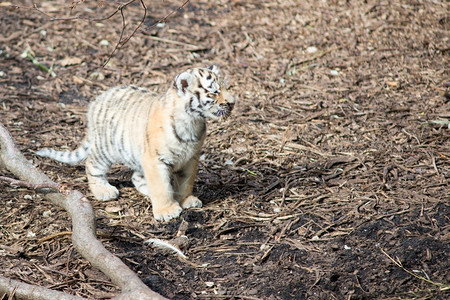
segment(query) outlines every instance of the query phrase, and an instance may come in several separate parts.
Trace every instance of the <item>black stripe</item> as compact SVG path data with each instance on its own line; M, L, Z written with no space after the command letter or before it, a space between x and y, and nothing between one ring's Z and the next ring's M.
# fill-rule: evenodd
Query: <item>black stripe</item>
M138 177L140 181L141 180L145 178L144 177L143 175L139 173L140 174L134 174L134 177Z
M175 181L175 179L173 174L171 172L170 177L170 184L172 188L172 190L175 186L174 187Z
M149 148L150 146L150 136L149 134L145 134L144 146L144 150L145 148Z
M158 160L165 164L168 168L173 169L174 165L162 157L159 157Z
M109 170L109 166L105 165L103 165L100 161L96 160L95 161L95 157L91 156L89 157L90 167L90 168L86 167L86 172L89 172L89 169L93 169L97 172L102 174L106 176ZM92 172L91 173L92 175Z
M170 154L172 157L176 157L180 155L174 150L170 148L169 149Z
M174 173L174 174L179 177L183 178L187 176L186 175L185 173L182 169L177 171Z
M156 150L155 153L158 158L158 160L162 162L167 166L170 168L173 168L174 165L168 161Z
M187 107L190 109L187 109L186 107L186 112L191 112L191 113L195 112L195 108L194 110L193 105L194 97L191 97L189 103Z
M71 152L74 153L75 157L75 160L78 161L79 161L81 157L81 152L80 154L81 150L77 150L79 151Z
M135 180L136 181L137 179L138 186L135 187L141 187L145 185L146 185L145 179L143 175L139 173L140 174L136 174L136 171L134 174L133 172L132 179L134 179L133 183L136 184Z
M110 163L109 159L104 155L103 150L103 144L104 140L108 138L109 134L108 129L110 126L107 121L109 119L108 114L110 106L111 99L113 96L114 90L110 90L105 93L99 107L97 107L97 113L98 113L95 117L95 122L96 122L95 126L97 134L94 143L94 147L93 151L96 155L98 159L97 158L97 163L103 162L107 165Z
M93 154L96 159L94 161L95 163L104 165L105 168L109 168L112 164L112 162L107 156L102 149L99 149L99 145L97 145L97 148L95 148L92 154Z
M114 159L113 159L117 154L125 158L121 152L122 144L117 148L115 147L118 133L117 131L118 125L122 120L124 115L128 115L126 111L127 109L131 109L135 103L132 99L138 92L138 88L132 84L127 91L126 90L120 99L113 96L109 99L108 112L105 116L108 119L104 120L109 125L105 129L105 135L103 139L103 150L104 148L106 158L112 163ZM121 113L117 113L118 110ZM124 125L124 130L126 127Z
M202 118L206 118L205 115L204 115L202 110L196 110L196 111Z

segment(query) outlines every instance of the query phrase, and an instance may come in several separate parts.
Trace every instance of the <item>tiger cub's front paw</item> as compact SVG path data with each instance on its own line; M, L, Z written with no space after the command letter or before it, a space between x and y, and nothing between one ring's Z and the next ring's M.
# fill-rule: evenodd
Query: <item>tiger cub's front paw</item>
M178 203L175 203L167 207L160 209L153 209L153 214L156 220L160 221L164 221L166 222L174 218L176 218L181 214L182 210L182 209Z
M190 195L181 202L181 206L184 208L202 207L202 202L196 197L192 195Z

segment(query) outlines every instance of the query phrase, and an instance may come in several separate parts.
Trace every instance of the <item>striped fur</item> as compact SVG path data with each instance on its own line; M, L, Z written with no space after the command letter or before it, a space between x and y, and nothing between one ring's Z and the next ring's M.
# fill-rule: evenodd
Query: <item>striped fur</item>
M91 191L98 200L110 200L118 197L119 191L107 181L106 176L111 166L116 163L124 164L134 171L132 181L138 191L150 197L153 208L153 213L156 219L166 221L178 217L183 208L202 207L201 201L191 194L198 163L199 154L206 134L206 120L211 119L220 119L229 116L234 105L234 98L226 89L218 74L218 67L212 66L207 68L198 68L190 69L176 76L172 85L164 95L158 95L133 85L113 88L106 91L90 104L87 115L87 135L80 146L72 152L57 151L52 149L43 149L36 152L38 156L48 157L64 163L75 164L85 161L87 175Z

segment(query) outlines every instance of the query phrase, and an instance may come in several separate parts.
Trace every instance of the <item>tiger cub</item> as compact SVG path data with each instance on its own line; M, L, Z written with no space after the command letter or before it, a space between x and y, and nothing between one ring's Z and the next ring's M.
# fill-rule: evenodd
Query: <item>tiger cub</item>
M190 69L176 76L172 85L164 95L158 95L133 85L113 88L106 91L90 104L87 113L87 134L82 143L76 150L70 152L58 151L51 149L43 149L36 152L38 156L48 157L64 163L76 164L86 160L85 166L90 189L95 198L106 201L118 197L119 191L107 181L106 175L114 163L124 164L133 170L132 181L139 192L150 197L153 209L153 214L156 220L165 221L178 217L183 208L202 207L202 202L192 194L193 186L197 169L200 151L206 134L206 120L211 119L219 119L228 117L233 109L235 101L218 75L219 71L217 66L213 65L207 68L196 68Z

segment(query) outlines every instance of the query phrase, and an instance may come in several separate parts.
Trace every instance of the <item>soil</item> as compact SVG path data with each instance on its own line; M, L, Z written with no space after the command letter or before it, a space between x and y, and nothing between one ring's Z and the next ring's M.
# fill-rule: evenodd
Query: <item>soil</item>
M7 2L0 2L0 121L8 128L24 155L56 182L87 194L96 211L99 239L137 273L150 288L173 299L448 299L450 278L450 151L449 2L440 0L294 1L241 1L237 0L191 1L160 25L153 24L181 5L182 1L144 1L148 9L146 18L138 0L122 10L127 25L122 35L127 38L143 19L143 26L102 66L116 46L122 31L121 13L105 20L66 19L76 15L95 19L111 14L119 3L112 1L81 1L71 10L67 1L57 0L38 3L39 10L32 9L33 1L13 1L22 8L11 8ZM191 66L207 66L213 63L219 65L238 101L232 117L222 122L210 122L194 192L205 203L202 209L185 210L179 218L163 224L153 220L150 202L132 187L129 170L118 165L111 171L110 181L120 188L121 196L116 201L102 202L94 200L88 190L83 166L67 166L33 155L40 148L74 149L84 135L86 105L106 88L131 83L162 93L176 74ZM67 213L44 200L36 192L0 182L0 275L89 298L109 298L119 294L119 289L75 251L70 240L71 225ZM186 260L143 243L148 238L170 240L181 234L187 235ZM21 54L28 49L41 65L53 68L54 77ZM1 176L13 176L2 169Z

